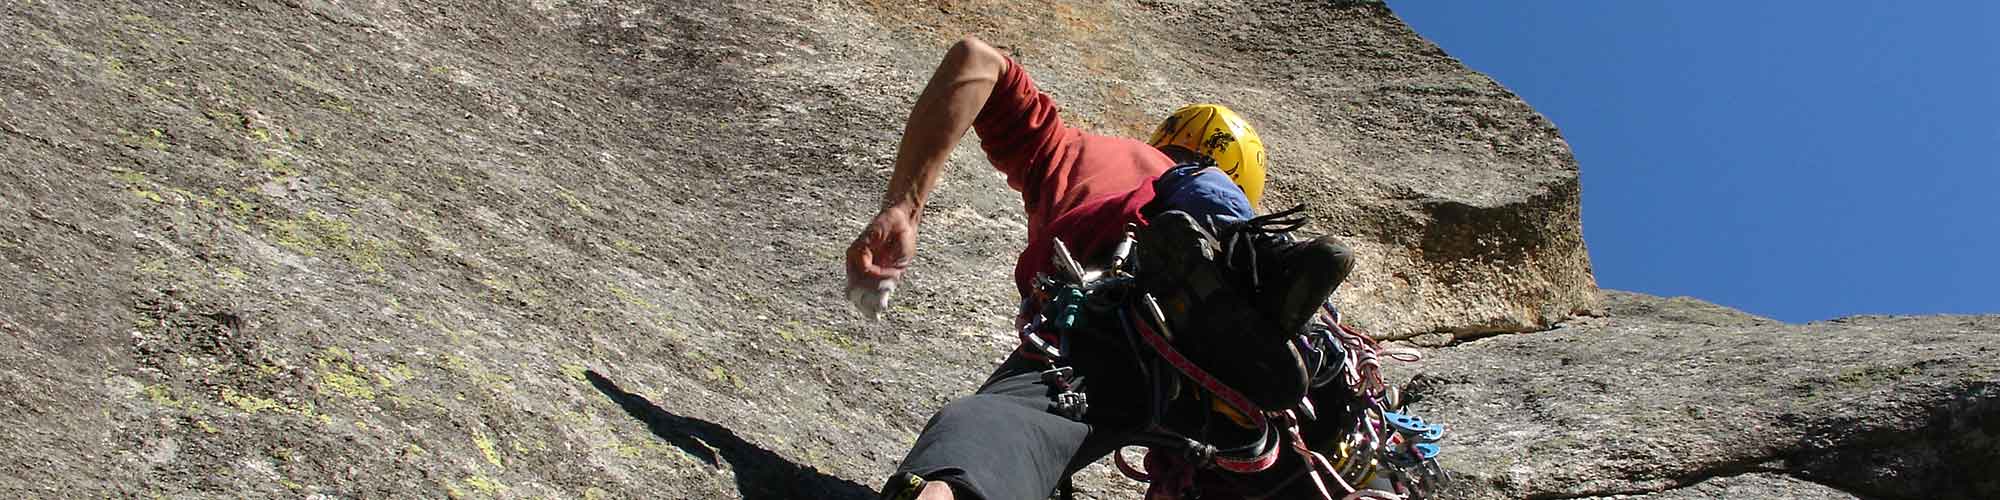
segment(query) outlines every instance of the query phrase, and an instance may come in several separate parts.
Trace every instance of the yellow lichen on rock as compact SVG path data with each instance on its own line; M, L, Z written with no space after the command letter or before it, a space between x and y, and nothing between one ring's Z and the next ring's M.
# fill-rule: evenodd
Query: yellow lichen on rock
M321 394L338 394L352 399L373 400L379 390L369 378L370 373L364 368L354 363L351 354L340 348L335 347L327 349L325 354L318 359L318 364L321 385L317 388ZM387 389L386 383L382 388Z
M560 366L560 371L565 377L578 382L583 382L587 381L586 373L587 369L582 364L569 363L565 363Z
M384 272L383 254L388 248L383 242L358 233L350 223L333 216L314 210L307 210L302 218L288 219L267 219L262 222L268 234L277 245L310 257L329 252L365 271L372 272Z
M473 435L473 442L485 460L494 466L499 467L505 467L494 440L482 431L478 430L474 430Z
M491 496L498 495L509 488L498 481L481 474L475 474L463 480L467 485L472 487L484 495Z
M285 409L284 405L273 399L260 397L253 395L242 394L231 388L225 387L221 391L220 397L224 403L231 405L247 413L255 414L264 411Z

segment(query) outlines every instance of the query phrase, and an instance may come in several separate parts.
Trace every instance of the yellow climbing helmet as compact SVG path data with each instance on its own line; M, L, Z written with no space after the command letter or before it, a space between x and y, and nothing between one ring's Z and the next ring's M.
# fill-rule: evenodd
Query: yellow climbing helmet
M1260 206L1266 175L1266 153L1260 138L1249 124L1238 115L1224 106L1212 104L1195 104L1182 107L1169 116L1156 130L1149 141L1152 146L1162 149L1177 147L1211 158L1243 191L1253 206Z

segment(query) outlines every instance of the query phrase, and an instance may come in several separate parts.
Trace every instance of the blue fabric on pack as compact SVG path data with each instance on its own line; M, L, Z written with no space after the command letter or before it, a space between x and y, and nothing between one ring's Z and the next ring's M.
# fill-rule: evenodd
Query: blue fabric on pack
M1201 163L1177 165L1164 173L1155 184L1155 202L1161 210L1181 210L1201 221L1215 220L1219 222L1246 220L1255 217L1251 204L1240 188L1224 173L1217 168Z

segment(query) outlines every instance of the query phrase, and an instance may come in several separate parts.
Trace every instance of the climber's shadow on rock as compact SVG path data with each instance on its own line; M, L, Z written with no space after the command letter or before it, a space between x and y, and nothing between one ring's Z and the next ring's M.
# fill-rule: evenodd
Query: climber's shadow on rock
M739 492L745 500L815 498L865 500L875 498L875 491L854 482L824 474L813 468L799 465L739 437L729 429L704 420L676 415L666 411L642 396L624 391L606 377L594 371L586 371L585 376L593 386L619 405L630 415L646 424L652 433L693 456L713 466L720 466L718 459L728 462L735 471Z

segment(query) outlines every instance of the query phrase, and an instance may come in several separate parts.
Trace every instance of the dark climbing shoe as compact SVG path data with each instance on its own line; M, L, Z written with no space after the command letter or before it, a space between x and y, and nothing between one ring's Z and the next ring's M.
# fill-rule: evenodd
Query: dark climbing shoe
M1305 240L1297 240L1290 233L1304 224L1303 205L1292 209L1232 224L1223 224L1216 232L1223 245L1224 261L1235 273L1254 277L1250 285L1256 306L1276 325L1267 333L1287 337L1303 332L1308 322L1355 266L1352 252L1329 235Z
M1277 264L1262 266L1257 303L1278 322L1281 331L1290 334L1300 332L1355 266L1352 252L1328 235L1304 241L1277 241L1259 247L1260 260ZM1292 240L1286 237L1270 240Z

